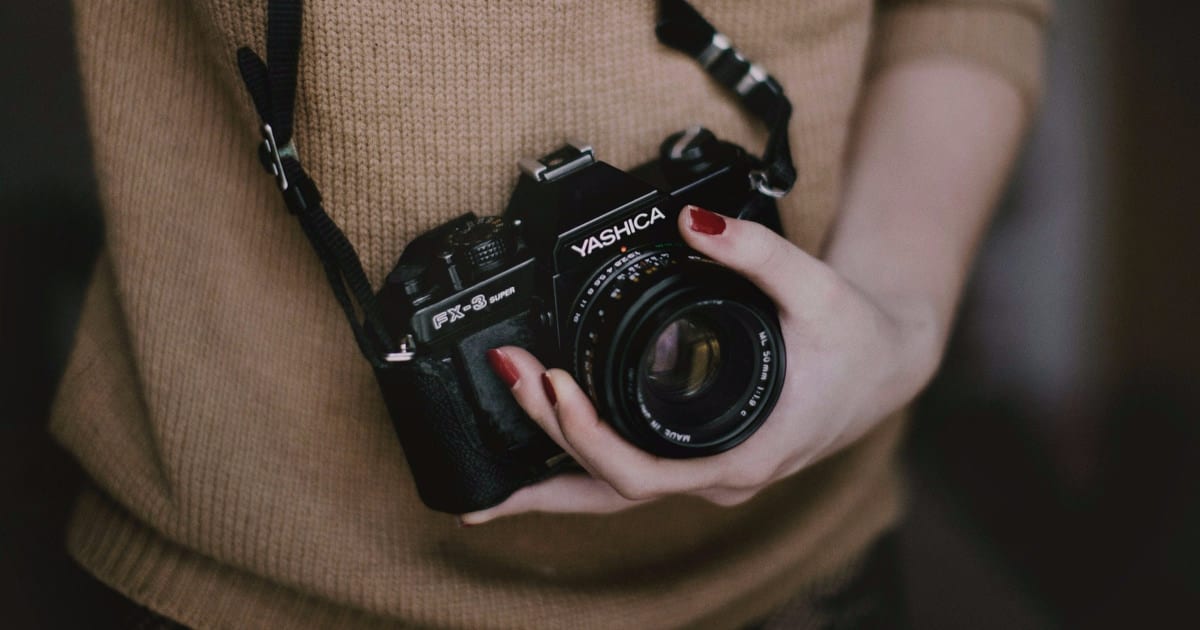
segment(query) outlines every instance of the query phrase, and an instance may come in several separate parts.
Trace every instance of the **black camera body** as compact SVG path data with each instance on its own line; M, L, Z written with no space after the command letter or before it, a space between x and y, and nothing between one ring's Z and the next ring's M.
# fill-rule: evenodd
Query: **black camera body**
M627 173L596 159L590 147L574 142L538 160L521 160L522 174L502 218L465 214L411 241L377 297L391 336L405 341L399 360L376 373L423 501L433 509L460 514L496 505L520 488L575 465L525 414L485 360L486 350L505 345L523 346L549 366L570 371L614 430L638 447L663 457L697 457L728 450L748 437L768 416L782 386L785 354L773 303L747 280L684 246L677 227L677 214L689 203L730 216L755 219L779 231L774 200L754 186L761 161L697 126L668 137L658 158Z

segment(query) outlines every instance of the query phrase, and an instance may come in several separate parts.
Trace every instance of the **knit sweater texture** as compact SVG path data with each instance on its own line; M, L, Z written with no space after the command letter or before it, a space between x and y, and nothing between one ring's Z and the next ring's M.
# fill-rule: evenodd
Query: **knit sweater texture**
M736 508L720 508L692 498L670 498L610 516L528 514L469 529L421 504L369 366L359 353L309 244L256 159L257 119L235 71L234 50L244 43L264 52L265 0L76 1L75 26L106 238L88 290L75 345L52 413L51 431L82 465L90 479L68 527L68 550L88 571L123 594L174 619L198 628L411 627L518 628L737 627L849 569L873 538L897 521L903 500L894 455L904 421L893 417L857 443ZM724 138L761 151L766 132L689 59L658 44L653 33L655 2L566 0L403 2L379 0L311 0L306 6L295 134L297 150L377 287L411 238L465 211L499 214L517 177L516 160L553 150L566 136L587 140L605 161L626 169L652 158L664 136L699 123ZM1041 0L957 0L874 3L868 0L697 0L695 5L747 55L777 76L796 106L790 132L800 179L780 207L789 239L818 254L836 212L853 111L866 80L889 65L932 55L952 56L1007 77L1031 103L1037 99L1044 4Z

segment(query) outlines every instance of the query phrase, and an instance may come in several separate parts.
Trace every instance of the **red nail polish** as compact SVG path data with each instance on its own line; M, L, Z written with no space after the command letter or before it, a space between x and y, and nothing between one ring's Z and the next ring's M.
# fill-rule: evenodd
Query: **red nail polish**
M557 405L557 399L552 382L547 373L542 373L542 383L547 397L552 405Z
M500 349L491 349L487 351L487 358L492 369L505 383L509 388L513 387L520 378L515 366L508 357Z
M722 216L694 205L689 205L685 208L689 211L691 222L690 227L694 231L709 235L719 235L726 229L726 221Z

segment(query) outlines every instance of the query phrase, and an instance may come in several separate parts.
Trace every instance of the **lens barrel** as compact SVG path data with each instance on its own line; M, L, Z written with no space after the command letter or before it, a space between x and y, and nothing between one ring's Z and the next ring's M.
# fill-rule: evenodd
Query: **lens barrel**
M598 411L621 435L642 449L663 456L678 458L710 455L732 448L750 436L766 419L778 398L783 383L785 352L774 305L758 288L735 272L679 244L664 244L634 249L609 261L584 285L569 317L574 330L574 375L596 404Z

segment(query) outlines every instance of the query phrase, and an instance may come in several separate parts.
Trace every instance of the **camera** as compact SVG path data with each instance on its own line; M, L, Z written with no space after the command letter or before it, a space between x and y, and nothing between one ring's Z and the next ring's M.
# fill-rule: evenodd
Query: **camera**
M521 175L502 217L479 217L468 213L426 232L408 244L377 297L389 334L403 341L396 366L377 370L377 377L423 501L435 510L459 514L496 505L520 488L577 465L522 411L485 359L486 350L507 344L527 348L545 364L571 373L612 428L633 445L661 457L682 458L712 455L733 448L752 434L769 415L783 384L785 352L774 304L747 279L686 247L678 231L677 214L689 203L733 217L753 219L779 231L775 200L761 189L762 161L699 126L668 136L657 159L626 172L596 159L592 147L574 141L539 159L521 160Z

